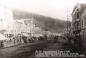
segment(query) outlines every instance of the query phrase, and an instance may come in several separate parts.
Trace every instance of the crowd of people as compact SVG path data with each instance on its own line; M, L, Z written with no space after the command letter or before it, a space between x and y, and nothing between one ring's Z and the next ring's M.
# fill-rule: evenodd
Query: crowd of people
M46 34L48 35L45 34L40 36L32 36L28 34L26 35L28 36L21 34L16 34L18 35L10 34L5 34L5 37L9 38L9 40L0 41L0 46L3 47L7 47L16 45L26 43L32 43L45 40L45 41L50 42L54 42L54 43L58 41L58 38L62 38L60 36L51 34L51 35Z

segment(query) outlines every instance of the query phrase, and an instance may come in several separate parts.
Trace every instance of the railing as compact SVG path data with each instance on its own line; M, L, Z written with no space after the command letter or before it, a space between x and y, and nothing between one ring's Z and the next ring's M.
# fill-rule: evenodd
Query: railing
M80 28L73 31L73 33L76 33L77 34L81 32L81 31L86 29L86 25L85 27Z

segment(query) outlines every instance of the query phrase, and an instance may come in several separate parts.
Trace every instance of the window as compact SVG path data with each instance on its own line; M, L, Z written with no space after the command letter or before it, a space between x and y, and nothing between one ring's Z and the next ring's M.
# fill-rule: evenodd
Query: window
M79 19L79 10L77 8L77 19Z
M79 19L79 13L77 13L77 19Z
M86 26L86 14L84 17L84 26Z

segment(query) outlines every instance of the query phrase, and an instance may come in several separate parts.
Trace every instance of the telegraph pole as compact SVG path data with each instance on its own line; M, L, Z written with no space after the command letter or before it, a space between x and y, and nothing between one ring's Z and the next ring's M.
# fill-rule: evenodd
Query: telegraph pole
M67 11L67 37L68 35L68 19L69 21L68 14L68 8Z

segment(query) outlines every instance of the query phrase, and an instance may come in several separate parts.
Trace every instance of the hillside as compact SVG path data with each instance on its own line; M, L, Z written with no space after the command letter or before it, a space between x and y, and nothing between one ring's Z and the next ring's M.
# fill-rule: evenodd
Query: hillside
M51 32L63 32L64 28L65 28L66 22L59 19L55 19L53 18L41 15L30 13L23 11L18 10L14 10L13 13L14 19L25 19L34 18L35 20L35 25L44 30L47 30ZM26 22L25 20L25 24L28 24L27 20Z

